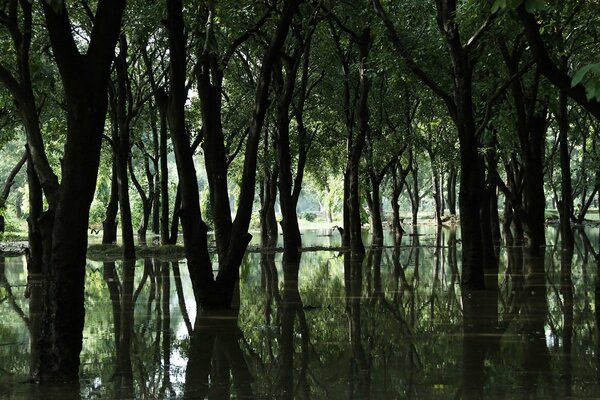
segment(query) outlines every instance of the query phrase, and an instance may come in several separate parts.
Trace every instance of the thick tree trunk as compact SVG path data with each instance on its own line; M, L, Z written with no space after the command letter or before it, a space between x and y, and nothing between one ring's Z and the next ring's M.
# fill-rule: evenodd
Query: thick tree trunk
M82 56L79 52L72 36L71 25L65 5L61 6L58 12L50 5L43 3L45 19L53 50L61 76L65 93L67 113L67 132L63 164L62 179L54 213L52 235L52 257L44 287L43 328L41 342L41 374L54 379L75 379L78 374L85 312L84 305L84 289L89 211L95 190L107 104L107 82L121 23L121 18L126 1L111 1L99 0L97 8L94 29L86 55Z
M352 141L352 147L350 151L348 163L349 176L348 182L349 196L348 201L349 223L350 237L350 246L353 252L364 253L365 249L362 239L362 234L360 190L360 176L359 167L367 134L369 127L369 112L368 108L369 82L367 71L368 58L372 42L371 32L369 28L365 27L357 41L359 52L359 87L358 112L359 128L355 140Z
M220 69L215 73L211 67L216 62L216 56L210 52L206 57L202 57L203 62L197 76L199 81L204 140L203 144L205 163L209 186L210 200L218 255L220 260L224 259L227 254L232 225L232 221L227 181L228 175L228 166L221 117L221 111L222 83L223 75ZM211 74L213 79L211 83Z
M29 199L29 215L27 220L28 224L28 241L29 245L28 252L27 265L29 277L33 274L38 276L42 273L43 263L43 245L41 229L39 222L43 212L43 194L41 185L32 162L29 150L27 148L27 171Z
M280 202L282 215L281 225L283 234L284 250L290 261L300 258L301 239L296 209L297 201L293 194L292 159L290 145L290 131L289 126L290 122L289 111L293 98L301 53L301 49L297 48L289 61L280 63L275 69L275 85L279 93L279 99L277 105L277 129L276 142L279 177L278 181Z

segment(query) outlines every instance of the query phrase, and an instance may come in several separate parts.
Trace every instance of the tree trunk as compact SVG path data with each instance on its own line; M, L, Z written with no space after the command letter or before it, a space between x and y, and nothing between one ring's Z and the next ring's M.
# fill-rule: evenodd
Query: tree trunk
M288 61L281 62L275 69L275 86L279 93L279 99L277 105L277 129L276 142L279 177L278 182L282 219L281 223L284 243L284 251L290 261L298 259L300 254L301 239L296 209L297 201L293 195L292 159L291 155L289 126L290 122L289 111L293 98L301 53L300 43ZM283 72L285 69L285 77Z
M233 223L227 256L220 267L217 278L216 297L216 306L223 307L230 307L234 291L239 279L239 268L251 237L248 233L255 193L256 171L257 159L260 136L263 126L268 105L269 89L273 67L280 56L280 52L287 36L294 15L297 9L297 1L287 0L284 4L276 29L272 36L270 44L263 57L254 106L254 112L247 139L242 178L243 183L240 190L239 203L235 219Z
M127 51L128 46L125 36L121 34L120 41L120 51L115 61L115 66L117 78L116 89L112 94L111 106L112 110L111 115L113 131L113 144L116 149L117 180L119 205L124 260L131 260L135 259L134 237L129 192L128 164L130 155L130 116L128 112L127 65Z
M367 71L367 63L372 41L371 33L369 27L365 27L357 41L360 62L359 67L359 89L358 112L359 128L355 140L353 140L348 162L349 178L348 182L349 188L348 208L349 214L350 246L353 252L364 253L365 249L362 239L362 226L360 213L361 209L360 195L360 178L359 167L367 134L369 127L369 112L368 108L369 82Z
M116 243L117 239L117 225L118 203L118 189L117 176L116 155L113 153L112 163L111 188L109 202L107 208L105 219L103 222L103 233L102 244L109 244Z
M379 246L383 245L383 233L382 210L380 187L381 183L379 180L374 177L371 177L371 192L369 206L371 218L372 240L372 245L376 245Z
M456 215L456 186L457 172L455 168L451 168L449 172L447 183L447 202L449 211L451 215Z
M100 0L97 7L94 28L86 56L80 54L72 36L71 25L65 5L61 6L58 12L47 3L43 3L45 19L53 51L63 83L67 109L67 129L62 178L53 219L52 242L52 258L44 286L43 328L41 342L41 375L54 379L75 379L78 374L85 312L84 305L84 289L89 211L95 190L107 104L107 84L116 43L118 38L125 1L112 1Z
M41 229L39 222L43 212L43 194L41 185L32 162L30 153L27 146L27 171L29 199L29 215L27 220L28 224L28 242L29 244L27 256L27 265L29 277L33 274L38 275L42 273L43 263L43 245Z
M199 192L195 167L189 139L185 126L185 115L184 111L187 94L185 86L186 74L186 45L182 7L182 0L168 0L167 5L167 17L166 24L168 33L170 60L170 88L167 117L171 133L179 178L179 188L181 196L181 207L179 214L183 232L185 252L195 297L198 304L202 304L206 298L208 289L214 280L210 258L207 245L207 228L202 219L199 203Z
M573 205L571 175L570 159L568 137L569 124L568 120L567 97L565 91L560 91L559 96L559 100L558 111L555 115L559 128L559 145L561 178L561 197L558 208L560 219L560 227L562 243L563 248L569 248L573 246L574 242L574 237L571 225L571 217L573 214Z
M273 172L265 161L261 183L260 197L261 203L260 213L261 237L261 247L266 248L273 248L277 245L278 235L278 228L275 213L275 206L277 194L277 178L278 174L276 166ZM264 147L263 150L264 157L267 158L269 149L268 145L269 141L268 134L265 134L263 138Z

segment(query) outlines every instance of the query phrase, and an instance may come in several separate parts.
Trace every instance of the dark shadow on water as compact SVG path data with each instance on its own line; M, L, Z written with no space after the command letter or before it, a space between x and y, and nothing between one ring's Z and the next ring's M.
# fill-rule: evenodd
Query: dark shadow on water
M191 336L185 378L184 399L202 399L206 398L225 399L230 398L232 390L238 398L253 398L252 384L252 378L239 343L243 340L243 334L238 325L237 314L234 310L229 313L203 313L196 318L193 332Z

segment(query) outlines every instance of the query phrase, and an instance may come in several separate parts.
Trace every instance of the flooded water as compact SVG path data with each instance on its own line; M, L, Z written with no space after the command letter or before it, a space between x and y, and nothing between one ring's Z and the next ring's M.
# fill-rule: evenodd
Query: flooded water
M29 293L34 305L25 297L27 278L22 256L0 260L0 399L80 399L253 398L345 399L552 398L600 398L600 312L595 303L600 302L598 228L576 232L577 243L570 263L559 250L556 230L548 229L545 261L528 261L519 247L499 248L500 271L488 273L486 292L460 293L460 241L455 232L424 227L417 236L404 236L401 246L370 249L364 259L353 259L345 253L324 250L303 252L300 265L282 265L282 253L249 253L242 267L238 313L197 315L185 261L143 259L130 268L119 263L89 261L87 275L86 324L79 385L52 387L28 383L30 356L30 333L36 325L35 286ZM306 231L303 238L306 246L339 246L339 235L327 236L328 232Z

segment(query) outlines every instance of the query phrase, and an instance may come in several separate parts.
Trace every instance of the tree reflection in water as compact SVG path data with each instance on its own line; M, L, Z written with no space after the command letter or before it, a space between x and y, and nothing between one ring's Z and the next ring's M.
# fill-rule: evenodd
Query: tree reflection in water
M0 366L0 398L68 398L280 398L284 399L351 398L540 398L594 397L600 395L600 307L594 306L600 295L600 240L596 231L578 230L574 248L563 248L556 236L549 233L545 259L532 257L518 244L509 241L499 248L500 271L488 271L485 292L460 291L460 236L455 230L420 228L411 235L396 237L397 246L369 248L365 256L325 251L303 252L301 259L291 263L280 252L249 253L241 271L240 309L224 313L196 311L185 263L146 258L134 264L116 261L89 262L86 326L80 385L72 386L23 385L19 383L35 377L37 353L36 326L39 322L39 289L33 276L28 286L22 258L0 259Z

